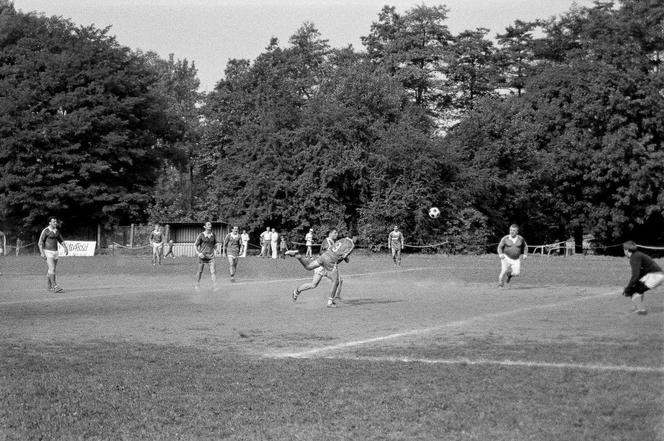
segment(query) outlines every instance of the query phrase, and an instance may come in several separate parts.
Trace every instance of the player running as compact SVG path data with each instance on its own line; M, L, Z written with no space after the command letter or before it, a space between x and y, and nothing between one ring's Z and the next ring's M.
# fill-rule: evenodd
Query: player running
M154 266L162 264L162 260L164 241L164 235L161 229L160 223L155 223L155 228L151 233L149 238L152 248L152 265Z
M47 266L47 291L57 293L64 291L56 282L56 269L59 256L58 247L58 243L61 244L65 255L69 254L66 246L65 246L63 237L58 229L58 219L52 216L49 220L49 225L41 233L38 243L41 257L46 260Z
M302 291L313 289L319 284L322 277L327 277L332 283L327 305L328 308L335 308L340 297L343 281L339 273L338 264L343 261L348 262L350 253L354 250L354 240L348 237L337 241L316 259L309 259L303 256L296 250L287 251L286 255L292 256L298 259L298 260L306 270L314 271L314 276L312 282L303 284L293 290L292 299L295 302ZM337 236L337 230L332 230L328 238L334 240Z
M645 292L658 286L664 282L664 273L654 260L647 255L637 250L637 245L632 241L628 241L623 244L624 253L629 259L632 275L628 283L623 292L623 296L630 297L633 303L632 311L643 315L647 314L647 310L643 306L643 297Z
M509 283L512 278L520 274L520 258L527 259L527 245L525 239L519 235L519 226L512 224L509 230L509 235L504 236L501 240L497 248L498 254L501 260L501 271L499 275L499 287L503 287L505 283Z
M395 225L393 229L388 236L388 248L390 249L393 261L395 266L401 266L401 252L404 246L404 237L401 231L399 231L399 227Z
M234 276L236 271L238 260L242 246L242 238L239 232L239 227L234 226L231 232L227 234L223 241L222 250L222 256L227 256L229 264L230 279L231 283L235 281Z
M212 231L212 223L208 221L204 225L204 231L199 234L195 242L195 247L198 254L198 266L197 279L195 287L196 291L200 290L200 282L205 264L209 264L210 273L213 284L213 290L217 289L216 284L215 261L214 261L216 245L217 243L216 236Z

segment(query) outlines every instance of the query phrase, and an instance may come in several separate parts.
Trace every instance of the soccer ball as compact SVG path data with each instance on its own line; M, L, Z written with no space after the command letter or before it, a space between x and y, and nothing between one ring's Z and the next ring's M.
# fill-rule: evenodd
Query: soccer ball
M438 218L440 215L440 210L436 207L431 207L428 213L431 218Z

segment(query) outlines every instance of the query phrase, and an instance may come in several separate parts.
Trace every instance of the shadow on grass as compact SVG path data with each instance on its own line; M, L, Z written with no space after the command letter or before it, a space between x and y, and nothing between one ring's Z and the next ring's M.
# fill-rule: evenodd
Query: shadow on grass
M366 298L364 299L355 299L345 300L347 299L342 300L343 305L350 306L358 306L370 304L383 304L400 303L405 301L403 300L394 300L376 299Z

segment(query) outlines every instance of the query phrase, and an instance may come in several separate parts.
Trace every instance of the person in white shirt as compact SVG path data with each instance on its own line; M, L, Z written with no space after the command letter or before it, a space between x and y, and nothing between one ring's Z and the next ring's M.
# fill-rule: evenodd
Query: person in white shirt
M272 257L273 259L277 259L278 257L278 245L279 235L273 227L271 233L270 237L270 241Z
M305 236L305 241L307 249L306 252L305 257L310 258L312 257L313 236L313 229L310 229L308 233Z
M269 257L270 250L271 235L271 231L269 227L267 227L265 231L260 235L261 241L261 250L260 257Z
M246 257L247 253L249 240L250 238L246 230L243 230L241 236L241 241L242 247L240 255L240 257Z

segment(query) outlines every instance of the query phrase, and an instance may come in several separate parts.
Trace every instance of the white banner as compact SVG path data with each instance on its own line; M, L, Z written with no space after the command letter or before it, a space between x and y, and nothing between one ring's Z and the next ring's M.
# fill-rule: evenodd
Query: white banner
M96 243L95 241L72 241L66 240L65 245L67 248L69 256L94 256L95 251ZM65 255L61 244L58 244L59 257L61 257Z

